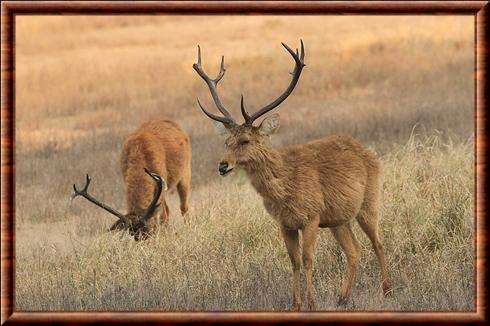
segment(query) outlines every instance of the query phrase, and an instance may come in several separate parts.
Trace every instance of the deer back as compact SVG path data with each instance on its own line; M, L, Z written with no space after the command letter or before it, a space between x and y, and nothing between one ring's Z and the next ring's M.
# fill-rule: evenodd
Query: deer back
M144 174L143 166L159 174L167 183L168 188L174 187L180 180L185 173L189 173L190 165L190 146L189 139L185 132L174 122L167 120L158 120L145 123L127 137L123 145L123 149L121 155L121 168L125 185L127 210L132 213L139 214L145 209L152 199L154 188L154 183ZM159 203L164 199L162 193Z

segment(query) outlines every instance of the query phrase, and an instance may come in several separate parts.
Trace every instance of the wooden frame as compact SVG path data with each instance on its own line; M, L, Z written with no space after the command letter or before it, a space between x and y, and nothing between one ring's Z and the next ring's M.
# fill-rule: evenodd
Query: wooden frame
M488 1L375 1L371 2L327 1L199 1L134 2L126 1L64 2L6 1L1 3L1 82L1 256L1 323L17 324L32 323L55 323L68 322L72 324L95 323L147 322L151 323L212 322L228 322L237 321L262 323L267 322L356 322L412 322L487 323L487 254L486 247L488 239L487 205L485 195L488 173L487 158L488 151L487 128L488 65L489 61L488 42ZM374 313L354 312L314 312L286 313L258 312L106 312L55 312L37 313L15 312L14 277L15 259L14 255L15 223L15 134L15 91L14 87L15 69L15 15L46 14L150 14L302 14L452 14L475 15L475 104L475 136L476 224L476 312L440 312L430 313L378 312Z

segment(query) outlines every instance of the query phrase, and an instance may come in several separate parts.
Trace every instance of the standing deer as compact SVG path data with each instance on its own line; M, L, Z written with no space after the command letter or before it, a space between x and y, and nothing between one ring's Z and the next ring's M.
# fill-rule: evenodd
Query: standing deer
M323 138L305 144L285 146L279 149L271 148L266 142L267 136L275 132L279 126L279 114L274 114L265 118L258 127L252 124L261 116L277 107L290 95L297 83L304 66L304 46L302 40L300 50L295 52L283 42L282 44L295 60L295 66L289 86L277 99L251 115L245 109L242 95L241 100L241 111L245 122L239 126L220 100L216 86L225 74L224 57L222 57L220 71L215 79L209 78L202 69L200 48L198 46L198 62L192 66L208 86L215 104L223 116L213 114L207 111L198 100L198 105L207 116L216 121L217 130L226 136L224 157L219 164L219 172L222 177L237 167L245 170L254 188L262 197L266 210L279 224L292 265L293 275L293 310L301 309L300 280L301 259L306 272L308 309L315 309L315 294L312 281L313 262L318 228L329 228L347 257L347 268L338 303L346 304L358 265L360 254L360 246L351 228L352 221L356 219L371 241L379 263L384 294L391 292L391 281L387 270L383 248L379 235L378 220L380 184L380 164L374 153L364 147L350 136L336 135ZM300 252L299 236L300 229L302 233L302 256Z
M191 170L191 152L189 139L185 132L174 121L164 120L146 122L127 137L124 143L120 161L125 187L126 196L127 214L122 214L97 200L89 194L87 190L91 180L87 174L85 187L80 192L74 184L74 197L81 196L119 218L111 227L109 231L128 229L131 235L137 240L144 239L156 229L158 215L162 224L167 225L169 212L162 189L166 190L176 186L180 199L180 209L185 222L188 209L188 198L190 186ZM150 175L153 180L149 179L146 174Z

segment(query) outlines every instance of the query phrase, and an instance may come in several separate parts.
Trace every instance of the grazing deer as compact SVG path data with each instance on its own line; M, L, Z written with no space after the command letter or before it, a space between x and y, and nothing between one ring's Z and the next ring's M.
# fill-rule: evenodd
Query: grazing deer
M279 116L276 114L266 117L258 127L253 125L254 121L280 104L290 95L298 81L304 66L304 46L302 40L300 51L293 52L286 44L281 43L294 59L295 65L289 86L277 99L251 115L245 109L242 95L241 100L241 112L246 122L239 126L220 100L216 86L225 74L224 57L222 57L220 72L215 79L209 78L202 69L200 48L198 46L198 62L192 66L208 86L215 104L223 116L213 114L207 111L198 100L199 107L210 118L216 121L217 130L226 136L224 157L219 164L219 173L224 176L237 167L245 170L254 188L262 196L265 208L278 223L292 264L293 274L293 310L299 310L301 306L300 283L300 268L302 259L306 275L308 307L314 309L315 297L312 279L313 262L318 228L329 228L345 253L347 260L347 268L339 299L339 304L346 304L360 257L360 246L351 228L352 221L356 219L371 241L379 263L383 289L386 296L391 290L391 281L387 271L383 249L379 234L378 220L380 184L379 179L380 172L379 162L374 153L364 147L350 136L335 135L316 140L305 144L285 146L279 149L270 148L265 139L279 128ZM302 256L300 252L299 229L302 233Z
M191 152L189 139L185 132L174 122L167 120L160 120L145 123L127 137L124 143L120 161L125 186L126 196L127 214L122 214L97 200L89 194L87 190L91 180L87 174L85 187L80 191L73 185L75 191L73 197L82 196L119 218L111 227L110 231L126 229L134 236L136 240L144 239L155 230L158 214L162 224L166 225L168 221L169 211L162 191L176 186L180 199L180 209L185 222L188 209L188 198L190 186L191 170ZM153 180L147 177L144 172L151 176Z

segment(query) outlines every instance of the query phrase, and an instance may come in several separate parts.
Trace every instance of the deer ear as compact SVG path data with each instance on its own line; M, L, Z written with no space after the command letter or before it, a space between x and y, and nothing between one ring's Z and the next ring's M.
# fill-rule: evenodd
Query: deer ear
M214 127L216 132L220 135L228 135L230 132L229 128L224 124L222 122L214 121Z
M275 113L275 114L269 116L264 119L261 123L259 127L259 130L261 134L266 135L270 135L274 133L278 130L280 117L279 119L279 114Z

